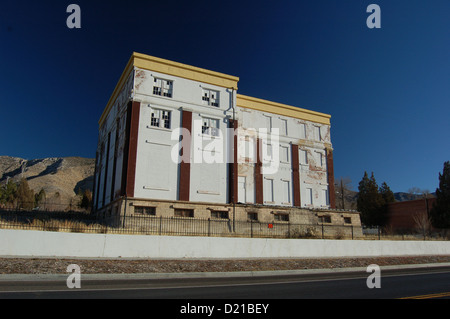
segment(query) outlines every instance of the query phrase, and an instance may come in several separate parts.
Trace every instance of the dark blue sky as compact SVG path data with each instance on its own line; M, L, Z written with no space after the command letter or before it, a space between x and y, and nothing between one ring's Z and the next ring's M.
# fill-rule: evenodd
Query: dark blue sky
M385 180L393 191L406 191L413 186L434 191L438 184L438 173L442 171L444 161L450 160L450 0L388 0L220 1L3 1L0 5L0 113L1 125L0 154L28 158L71 156L94 157L97 141L98 120L132 52L139 52L240 77L239 93L331 114L336 178L349 176L355 190L365 171L374 172L379 185ZM66 8L71 2L81 6L81 29L68 29ZM366 8L373 2L381 7L381 29L368 29Z

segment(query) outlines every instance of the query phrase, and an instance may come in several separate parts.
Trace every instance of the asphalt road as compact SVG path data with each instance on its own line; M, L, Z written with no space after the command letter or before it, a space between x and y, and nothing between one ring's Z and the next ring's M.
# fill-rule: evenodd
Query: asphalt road
M243 277L217 277L157 279L121 279L113 276L110 280L81 277L81 288L67 288L66 281L67 276L61 276L57 279L33 280L25 280L18 278L14 280L0 280L0 299L100 299L163 299L178 300L174 310L179 311L179 305L183 304L185 300L196 300L189 306L205 304L214 299L216 304L223 304L221 311L225 310L225 303L235 302L246 303L244 299L263 304L270 304L271 300L314 299L382 299L415 298L450 299L450 266L444 267L413 269L381 270L380 282L381 288L368 288L366 281L370 273L362 271L292 275L252 276Z

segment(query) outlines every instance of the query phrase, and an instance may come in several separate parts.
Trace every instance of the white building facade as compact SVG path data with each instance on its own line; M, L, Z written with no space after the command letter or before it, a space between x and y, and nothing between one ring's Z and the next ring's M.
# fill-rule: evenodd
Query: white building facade
M272 213L271 207L291 212L292 208L305 209L335 209L334 190L333 155L330 133L330 115L238 94L238 77L228 75L138 53L133 53L99 121L99 136L96 161L94 196L94 211L112 214L123 213L124 209L139 211L145 210L154 215L199 217L224 216L229 218L230 207L245 207L247 213L235 214L232 218L249 218L249 207L263 208ZM256 217L260 220L274 218L274 214Z

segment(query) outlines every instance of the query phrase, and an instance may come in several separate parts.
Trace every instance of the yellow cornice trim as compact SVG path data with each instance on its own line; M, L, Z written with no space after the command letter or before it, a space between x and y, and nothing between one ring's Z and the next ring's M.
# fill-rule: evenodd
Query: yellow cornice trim
M139 68L153 71L171 75L197 81L211 84L227 88L233 88L237 91L237 84L239 80L239 77L213 71L180 63L135 52L133 53L134 61L134 65Z
M329 125L330 121L331 115L296 107L275 102L269 101L240 94L236 94L236 106L271 113L295 118L314 122Z

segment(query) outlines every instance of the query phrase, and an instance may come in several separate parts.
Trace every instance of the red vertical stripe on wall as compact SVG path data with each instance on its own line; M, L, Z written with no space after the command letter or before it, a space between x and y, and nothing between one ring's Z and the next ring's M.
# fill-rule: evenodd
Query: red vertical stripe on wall
M255 203L258 204L263 204L263 185L262 164L261 158L262 154L262 141L258 137L257 142L256 148L257 150L257 155L256 153L257 160L255 164L254 174L255 182Z
M333 151L329 149L326 150L327 166L328 187L329 192L329 196L330 208L336 209L335 196L334 173Z
M291 153L292 163L293 193L294 206L296 206L300 207L301 205L300 181L299 168L299 149L298 145L294 144L291 144Z
M180 164L179 189L179 200L185 201L189 201L190 195L190 155L191 139L191 135L187 136L183 136L181 141L182 151L181 156L183 160L182 160ZM183 110L182 115L182 127L192 133L192 112Z
M130 125L129 136L127 168L126 181L126 197L134 197L135 182L136 168L137 152L138 138L139 124L140 106L140 102L134 102L134 100L131 104L131 109L129 113L130 117Z

